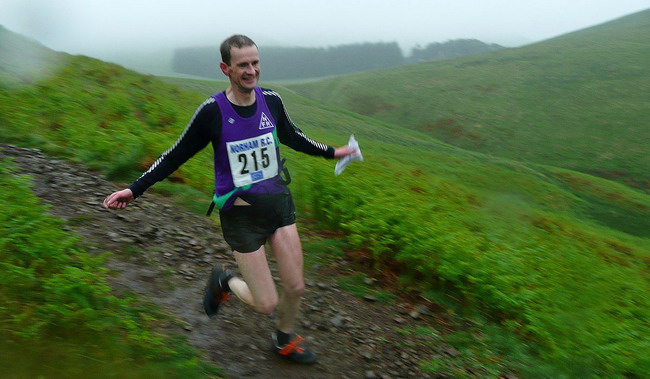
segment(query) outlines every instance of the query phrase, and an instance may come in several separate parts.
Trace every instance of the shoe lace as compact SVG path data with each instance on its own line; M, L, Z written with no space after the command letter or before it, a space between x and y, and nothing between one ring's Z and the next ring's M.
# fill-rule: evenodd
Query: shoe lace
M286 355L290 354L295 351L295 352L300 353L304 352L304 348L297 346L303 342L304 342L304 338L300 336L298 336L293 340L288 343L278 351L282 355Z

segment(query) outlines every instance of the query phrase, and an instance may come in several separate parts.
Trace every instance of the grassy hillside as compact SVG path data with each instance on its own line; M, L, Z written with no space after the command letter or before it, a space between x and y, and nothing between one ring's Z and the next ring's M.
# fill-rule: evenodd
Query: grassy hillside
M539 350L540 358L554 364L553 376L592 376L641 375L650 369L650 347L643 337L649 335L650 283L647 270L650 263L650 196L622 185L565 169L528 164L459 149L434 139L425 132L407 129L335 107L324 106L273 84L282 95L294 120L309 136L334 145L344 144L354 132L364 151L365 163L352 165L342 176L333 177L334 163L284 150L294 180L292 187L301 217L317 220L320 226L340 233L349 258L374 269L373 275L404 291L416 291L454 312L445 300L453 296L470 309L493 318ZM171 80L165 82L85 57L60 56L61 64L50 76L28 83L12 74L0 81L0 139L41 148L101 170L111 177L130 182L174 142L197 107L209 94L225 88L224 83ZM203 210L212 188L212 156L208 148L155 188L184 193ZM551 375L538 366L521 367L523 377Z
M15 175L12 163L8 160L0 160L0 279L0 364L3 377L17 378L38 377L68 378L75 377L169 377L198 378L221 375L220 370L200 362L197 353L180 337L170 338L155 331L167 317L135 297L119 298L112 295L107 280L108 272L103 266L105 256L91 256L76 237L65 231L65 223L48 215L48 210L31 191L31 184L28 177Z
M593 174L650 190L650 122L647 117L650 100L650 45L646 42L650 31L650 10L601 25L529 46L447 61L430 63L289 86L292 90L320 102L341 107L397 125L426 133L456 146L513 159L562 167Z

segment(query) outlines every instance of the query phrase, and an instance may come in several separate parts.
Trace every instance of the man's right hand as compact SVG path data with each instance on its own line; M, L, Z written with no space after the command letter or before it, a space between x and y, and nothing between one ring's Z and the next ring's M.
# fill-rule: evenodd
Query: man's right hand
M135 199L131 190L129 189L123 189L125 190L118 191L111 194L103 201L103 206L108 209L123 209L131 202Z
M334 158L342 158L346 156L354 154L358 151L357 149L353 149L348 146L344 146L335 149Z

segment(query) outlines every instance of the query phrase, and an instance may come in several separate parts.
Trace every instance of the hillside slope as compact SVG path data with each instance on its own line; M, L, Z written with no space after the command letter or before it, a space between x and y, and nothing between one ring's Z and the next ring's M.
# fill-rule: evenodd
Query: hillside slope
M102 179L82 166L51 158L34 149L17 148L0 143L0 168L4 167L4 158L16 161L17 173L31 175L35 192L43 203L50 205L52 214L65 221L65 229L74 231L92 251L109 251L115 254L107 265L113 273L110 279L114 292L121 294L138 293L147 302L153 302L174 319L165 321L165 334L180 336L195 347L194 357L219 366L228 378L266 379L272 377L329 379L343 374L360 379L367 373L402 372L408 378L428 378L433 377L419 366L419 362L435 354L444 355L443 361L459 373L479 372L486 375L470 355L449 356L450 347L441 341L427 341L414 335L408 336L395 330L395 324L405 329L442 327L437 320L445 320L447 328L457 329L451 319L434 313L426 306L403 302L388 304L360 299L344 292L337 282L349 276L343 260L307 270L308 287L303 307L310 310L301 316L300 330L320 356L321 364L306 367L289 363L271 354L269 347L274 318L252 312L241 301L233 300L223 305L217 317L209 319L202 310L202 292L211 267L217 263L236 264L216 225L209 219L172 204L169 198L147 194L121 213L101 208L104 192L120 188ZM140 360L127 361L115 352L103 354L101 365L92 360L95 356L78 358L61 348L64 335L53 342L46 342L50 350L57 350L57 355L39 358L32 344L44 342L32 340L12 345L0 340L0 361L4 377L96 377L100 367L101 377L158 378L189 378L179 371L156 371L150 366L141 367ZM394 321L392 314L405 314L399 325ZM503 375L514 374L510 368L502 367L498 372ZM396 355L394 348L399 343L404 345L403 353ZM14 347L27 349L27 353L2 350ZM381 289L378 285L367 286L369 294ZM206 372L201 378L219 378ZM0 295L0 306L6 306L4 297ZM273 273L277 275L276 263L272 260ZM19 362L5 362L10 356ZM71 371L77 375L63 375Z
M648 335L648 259L650 252L650 196L625 186L572 171L514 161L449 146L420 131L407 129L333 106L324 106L273 84L283 96L293 120L311 137L334 145L343 144L353 131L362 146L365 162L352 165L341 177L333 176L334 163L283 149L293 176L292 189L301 221L309 220L332 237L307 251L320 250L346 259L351 270L367 272L377 282L385 283L405 294L415 294L453 314L470 314L475 323L488 317L499 322L510 333L516 333L525 345L539 349L538 356L558 367L556 372L571 376L623 376L647 372L649 346L637 336ZM14 76L0 82L0 138L25 146L34 146L98 170L110 177L131 182L179 137L197 105L209 94L224 88L219 83L191 82L192 91L88 57L61 56L64 61L52 74L30 83ZM153 189L185 198L195 211L204 212L214 182L211 149L206 149ZM421 363L435 371L441 363L434 355ZM531 362L527 367L544 377L537 365ZM436 332L425 331L427 336L436 338Z
M650 122L647 117L650 101L650 45L646 42L650 31L650 9L601 25L528 46L448 61L430 63L289 86L298 93L320 102L341 107L397 125L425 132L446 142L472 150L509 158L563 167L615 179L648 190L650 186L650 156L647 152L650 141Z

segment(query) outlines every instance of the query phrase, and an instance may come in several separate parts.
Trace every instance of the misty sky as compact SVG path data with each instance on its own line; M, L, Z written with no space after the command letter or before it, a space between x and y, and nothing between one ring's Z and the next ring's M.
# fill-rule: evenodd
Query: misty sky
M29 36L56 50L77 54L95 55L124 48L172 48L182 46L218 45L223 39L234 33L247 34L261 46L274 45L322 47L361 42L398 42L406 53L416 44L425 45L431 42L444 42L451 39L471 38L512 47L543 40L650 8L650 0L391 0L324 0L314 1L304 0L230 1L206 0L0 0L0 24L13 31Z

